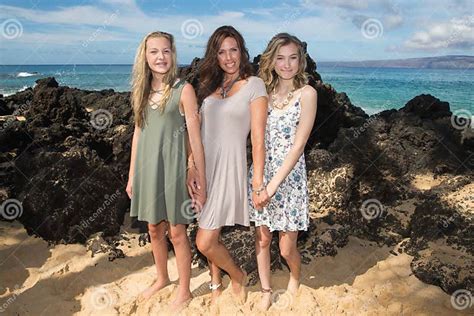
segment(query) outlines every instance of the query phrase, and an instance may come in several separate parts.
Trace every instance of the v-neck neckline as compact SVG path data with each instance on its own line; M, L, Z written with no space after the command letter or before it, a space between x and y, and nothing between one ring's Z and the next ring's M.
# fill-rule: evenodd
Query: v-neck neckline
M219 98L214 96L214 93L208 96L207 98L211 98L215 100L223 101L224 100L228 100L238 94L244 89L247 87L250 82L250 77L247 78L242 80L246 80L247 82L241 86L239 90L230 96L229 96L225 98Z

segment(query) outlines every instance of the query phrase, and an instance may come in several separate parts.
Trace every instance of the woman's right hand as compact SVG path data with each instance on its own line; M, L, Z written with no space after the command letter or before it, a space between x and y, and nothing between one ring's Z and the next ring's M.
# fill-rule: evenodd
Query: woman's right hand
M195 194L194 205L193 204L196 213L199 213L202 209L207 199L207 194L203 188L202 188L197 191L199 192Z
M129 177L129 179L127 183L126 190L128 196L131 200L132 194L132 181L133 183L132 178L134 177Z

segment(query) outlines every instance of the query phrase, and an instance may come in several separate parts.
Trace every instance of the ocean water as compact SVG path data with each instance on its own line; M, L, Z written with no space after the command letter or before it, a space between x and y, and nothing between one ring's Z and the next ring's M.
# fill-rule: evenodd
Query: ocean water
M450 102L451 112L466 110L474 116L474 69L461 70L447 69L407 69L385 68L365 68L331 67L319 66L318 70L324 82L331 84L339 92L345 92L349 97L352 103L363 108L366 113L373 114L388 109L399 109L415 96L422 94L430 94L443 101Z
M321 75L324 82L331 84L339 92L345 92L349 97L354 105L360 106L370 115L387 109L403 107L407 101L420 94L431 94L443 101L449 102L453 112L457 110L466 110L474 114L474 69L461 70L441 69L405 69L383 68L359 68L318 66L318 71ZM35 80L53 75L60 84L83 89L93 90L112 89L119 91L129 91L132 65L0 65L0 94L8 95L35 85Z

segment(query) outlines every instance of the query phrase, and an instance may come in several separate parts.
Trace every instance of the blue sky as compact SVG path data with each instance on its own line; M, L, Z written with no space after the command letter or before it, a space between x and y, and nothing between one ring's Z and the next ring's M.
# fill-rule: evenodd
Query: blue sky
M443 1L425 0L417 1L377 0L309 0L291 1L257 0L224 1L218 0L193 1L104 0L88 1L20 0L0 0L0 64L132 64L136 49L143 35L154 30L163 30L174 34L177 41L179 63L189 63L193 57L203 56L206 42L212 32L221 25L233 25L244 35L251 57L261 53L272 36L278 32L284 31L294 34L307 43L310 55L318 61L343 61L404 58L456 54L473 55L474 39L474 0L447 0Z

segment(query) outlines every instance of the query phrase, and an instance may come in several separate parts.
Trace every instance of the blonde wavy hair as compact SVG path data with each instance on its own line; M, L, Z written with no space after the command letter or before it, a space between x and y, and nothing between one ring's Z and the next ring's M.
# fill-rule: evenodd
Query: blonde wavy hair
M146 119L146 107L147 109L150 94L152 77L152 72L146 59L147 40L151 38L166 38L170 43L172 55L172 60L170 69L165 75L163 80L164 88L163 94L158 106L160 111L163 112L167 102L171 96L172 88L178 75L177 59L176 48L174 38L171 34L164 32L156 31L148 34L143 38L137 50L133 67L132 76L132 83L131 102L134 115L135 124L141 128L145 125Z
M267 47L261 56L258 75L265 83L268 93L272 93L277 85L279 78L275 70L275 58L280 48L281 47L292 43L296 45L298 49L299 65L298 70L293 80L294 88L298 89L307 84L308 80L307 75L305 71L307 63L306 62L306 56L302 42L295 36L285 33L279 33L272 38L268 44Z

